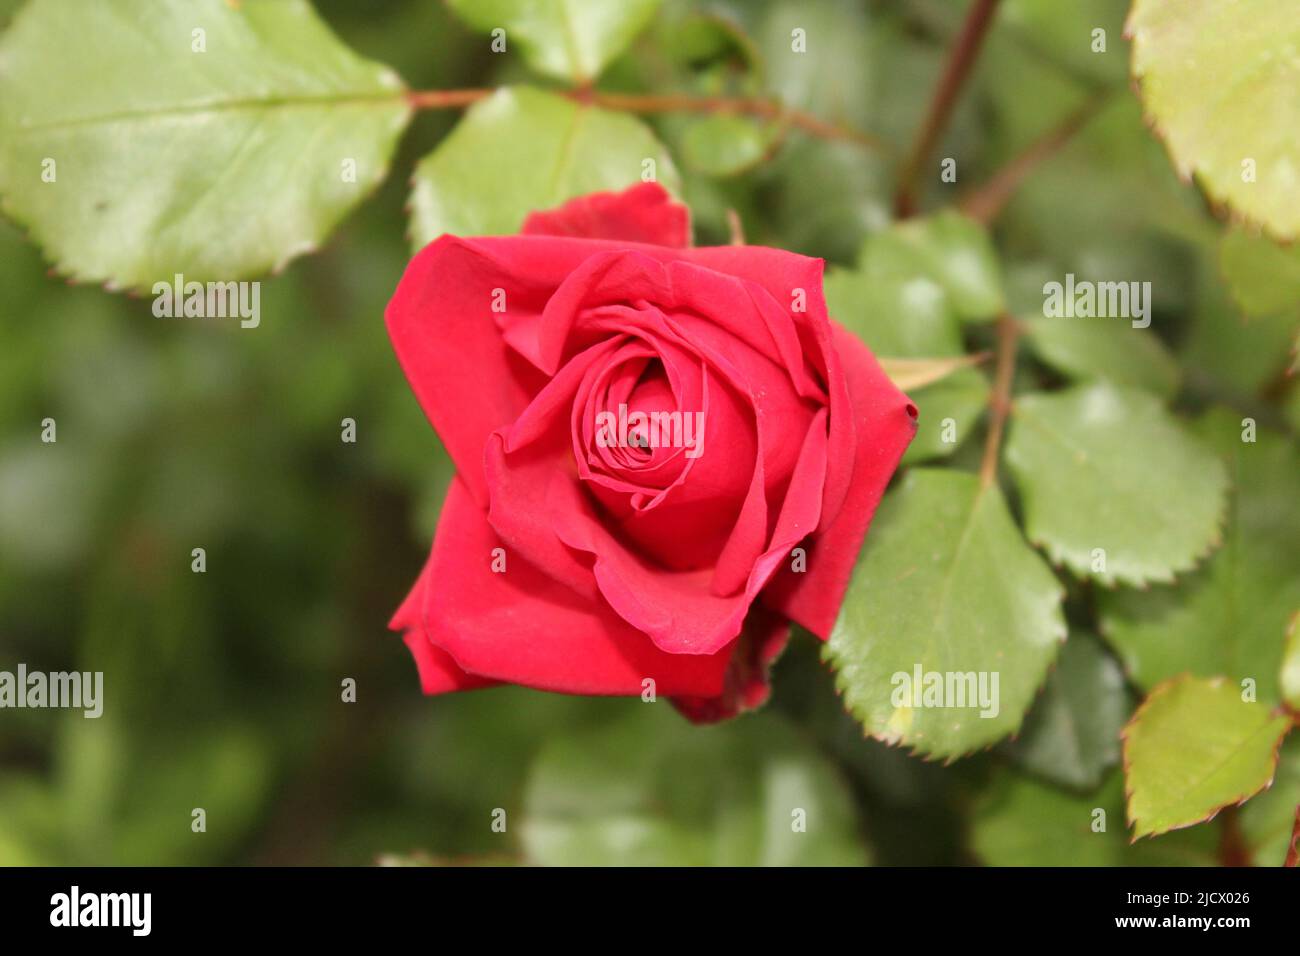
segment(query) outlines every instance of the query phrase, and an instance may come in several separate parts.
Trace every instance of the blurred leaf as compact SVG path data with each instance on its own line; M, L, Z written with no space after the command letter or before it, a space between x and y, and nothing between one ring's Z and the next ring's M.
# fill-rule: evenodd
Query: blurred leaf
M460 866L488 866L495 867L515 865L516 861L508 857L495 856L448 858L436 857L422 851L401 854L395 853L382 854L375 860L377 867L437 867Z
M1194 301L1188 242L1215 243L1221 228L1207 218L1198 195L1180 182L1160 145L1143 120L1140 104L1126 92L1111 96L1086 125L1049 161L1040 165L1022 184L999 220L999 232L1008 253L1029 254L1052 263L1053 279L1062 280L1067 272L1105 280L1140 279L1151 281L1158 323L1160 312L1181 310ZM1006 162L1085 103L1091 95L1083 92L1031 124L1025 121L1005 147ZM1024 102L1038 103L1039 89L1027 98L1025 74L997 64L1007 75L1004 81L1007 112ZM980 66L993 69L995 61L985 56ZM1118 43L1118 56L1125 57L1123 45Z
M766 128L754 121L734 114L719 114L696 121L687 128L683 141L683 159L691 167L708 175L722 177L735 175L752 167L763 159L771 145L776 129L772 127Z
M1226 231L1219 248L1219 266L1235 302L1250 317L1263 317L1268 324L1278 326L1280 331L1291 330L1286 342L1293 358L1287 369L1293 374L1300 366L1300 254L1293 248L1282 248L1260 236L1255 236L1239 228ZM1279 362L1275 362L1269 367L1276 368Z
M595 191L619 190L641 181L644 160L653 160L658 180L673 192L677 189L677 174L669 156L641 121L625 114L584 106L557 95L525 87L503 89L472 107L449 136L417 166L413 180L411 234L418 248L445 233L467 236L514 234L530 211L550 209L571 198Z
M270 768L267 738L247 728L228 724L206 728L191 737L166 729L150 734L135 733L112 716L113 673L105 673L105 715L97 719L69 718L60 753L60 776L66 832L73 845L73 858L85 863L129 865L168 865L210 863L221 860L246 837L257 818L268 789ZM206 811L206 832L194 832L192 812L199 807Z
M1034 316L1025 322L1028 343L1044 363L1069 378L1082 381L1108 381L1116 385L1143 388L1163 398L1171 398L1178 390L1181 372L1175 359L1151 328L1134 328L1129 321L1116 318L1078 318Z
M1281 747L1276 775L1270 787L1247 802L1240 810L1239 821L1245 844L1256 866L1282 866L1291 840L1297 810L1300 806L1300 734L1291 733Z
M1129 0L1093 0L1085 4L1062 3L1057 0L1004 0L998 15L998 25L1015 33L1017 40L1073 72L1099 83L1123 86L1127 77L1127 56L1122 39L1124 20ZM1094 50L1093 30L1105 30L1105 52Z
M1123 591L1099 594L1102 633L1117 649L1132 679L1146 689L1186 671L1198 677L1226 676L1235 683L1247 678L1255 681L1261 701L1276 702L1284 631L1289 613L1300 605L1300 516L1300 451L1280 436L1260 428L1253 442L1244 442L1241 415L1217 408L1195 423L1196 431L1226 464L1232 486L1224 544L1203 567L1174 586L1158 586L1144 592Z
M1279 678L1279 685L1282 699L1285 705L1295 711L1300 711L1300 609L1291 615L1287 630L1282 666Z
M87 445L76 441L67 419L57 423L59 441L47 445L40 441L40 420L31 422L29 442L0 448L0 540L4 541L4 554L0 556L0 567L19 560L24 568L40 570L72 562L82 555L92 538L98 510L105 496L103 487L86 486L84 476L98 472L98 459L88 452Z
M1003 748L1021 767L1054 783L1082 790L1093 790L1101 784L1106 772L1120 760L1120 732L1133 708L1121 668L1093 635L1081 631L1070 635L1038 701L1031 710L1018 737Z
M770 206L774 236L771 243L790 250L835 261L849 261L855 256L868 230L882 228L889 221L888 168L884 160L853 143L827 141L792 135L770 162L763 163L753 172L761 190L758 198Z
M1124 759L1128 797L1128 813L1138 838L1207 821L1225 806L1242 803L1271 783L1278 760L1278 749L1292 722L1287 715L1272 713L1266 704L1243 701L1240 687L1225 678L1199 679L1184 674L1154 688L1124 730Z
M825 294L830 314L865 341L876 355L912 358L949 357L965 362L959 327L942 286L927 277L873 276L863 271L832 269L824 279ZM941 381L908 392L919 410L917 435L902 459L905 465L951 454L965 439L981 417L987 401L988 385L984 374L974 369L959 369ZM953 441L944 441L947 421L951 419Z
M1225 232L1219 244L1219 267L1235 301L1247 315L1261 315L1282 312L1296 313L1300 306L1300 252L1293 248L1282 248L1262 236L1254 235L1242 228L1232 228Z
M861 7L832 0L779 0L740 6L735 8L748 25L763 57L768 88L788 106L807 110L824 119L860 126L870 120L869 106L872 87L873 52L870 44L876 14Z
M588 83L596 78L607 63L619 54L648 23L662 0L448 0L453 11L476 30L487 33L497 29L504 29L507 49L516 42L530 66L542 73L577 84Z
M1066 633L1059 583L1020 535L996 486L983 487L975 476L955 471L913 468L882 501L825 653L846 706L875 738L905 745L929 756L954 757L990 744L1017 729ZM921 695L933 674L985 675L993 702L986 717L979 700L945 700L938 707ZM922 686L913 686L917 669L923 674ZM989 578L989 567L997 567L997 577Z
M994 317L1005 308L1000 273L995 251L986 231L975 221L953 211L945 211L927 219L906 221L868 238L860 255L861 268L870 278L919 276L932 279L944 289L956 314L965 321L984 321Z
M857 837L854 810L846 787L831 768L789 727L773 715L759 714L708 727L692 726L664 705L626 702L626 714L611 725L602 725L549 742L532 769L525 799L523 841L528 861L549 865L724 865L862 865L867 856Z
M33 775L7 770L0 784L0 867L54 866L67 861L61 859L56 848L62 842L59 824L58 803L47 787Z
M1293 123L1276 121L1294 112L1295 45L1300 42L1300 26L1292 0L1241 0L1227 5L1216 0L1185 0L1177 5L1157 0L1135 0L1126 29L1132 37L1132 69L1143 103L1182 178L1194 177L1216 202L1229 204L1236 213L1263 226L1277 238L1292 239L1300 232L1300 173L1293 158L1300 152L1300 132ZM1256 165L1256 175L1248 177L1242 165L1248 159Z
M189 281L228 280L281 268L292 258L317 247L349 209L383 178L393 149L410 116L400 80L390 69L357 56L339 42L304 0L234 5L218 0L116 0L32 0L0 41L0 188L6 212L27 226L61 271L77 279L142 290L182 272ZM192 32L200 29L206 52L192 51ZM345 181L346 162L355 163L355 182Z
M1219 274L1218 263L1206 260L1197 276L1191 328L1180 348L1180 360L1191 373L1188 378L1202 378L1201 387L1222 399L1238 401L1254 398L1276 380L1288 365L1288 355L1296 329L1296 314L1283 311L1244 317L1239 304L1233 300L1230 290Z
M921 357L929 355L958 356L962 354L960 330L941 285L927 277L876 277L861 271L833 267L825 276L824 292L829 314L860 338L878 355Z
M1218 834L1204 826L1130 844L1124 822L1123 774L1112 773L1104 787L1089 796L1069 793L1032 779L1002 770L978 800L972 822L972 848L981 861L992 866L1217 866L1215 851Z
M1052 394L1038 393L1016 397L1013 412L1014 422L1005 451L1006 461L1023 498L1026 530L1030 539L1080 576L1091 576L1108 584L1172 580L1175 573L1188 570L1219 542L1228 481L1221 462L1146 392L1097 383Z

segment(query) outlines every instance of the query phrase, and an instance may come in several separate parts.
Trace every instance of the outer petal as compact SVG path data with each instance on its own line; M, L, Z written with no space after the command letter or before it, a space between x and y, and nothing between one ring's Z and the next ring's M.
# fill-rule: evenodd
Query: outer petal
M523 234L546 235L634 242L678 248L690 246L689 211L685 205L678 203L658 183L640 183L621 192L601 192L578 197L553 210L532 213L526 219L521 230Z
M390 622L389 628L403 632L403 638L415 661L424 693L429 695L494 685L495 681L467 673L460 668L451 656L430 642L424 624L423 612L429 580L430 565L426 564L412 589Z
M520 243L487 248L446 235L423 249L410 263L385 313L394 350L418 400L477 501L487 502L481 455L490 432L516 420L545 378L507 346L493 314L494 289L506 290L508 306L520 313L541 310L563 273L549 264L543 250Z
M565 693L634 695L642 693L643 679L652 678L659 694L713 696L720 694L731 648L714 655L673 655L657 649L645 635L626 623L601 602L584 599L528 563L517 553L505 553L506 571L492 572L493 550L503 545L470 495L464 482L457 478L449 490L425 574L429 583L424 589L422 621L429 643L447 653L461 670L471 675Z
M790 636L790 621L756 603L750 610L727 672L723 691L719 696L707 698L678 696L672 699L677 709L695 723L708 723L727 719L762 706L770 695L770 668L784 649Z
M807 543L807 570L795 573L787 564L764 591L762 601L823 639L827 639L836 619L868 527L880 499L916 429L916 407L889 381L868 349L858 338L833 322L835 342L848 386L857 438L850 486L842 509L832 523Z

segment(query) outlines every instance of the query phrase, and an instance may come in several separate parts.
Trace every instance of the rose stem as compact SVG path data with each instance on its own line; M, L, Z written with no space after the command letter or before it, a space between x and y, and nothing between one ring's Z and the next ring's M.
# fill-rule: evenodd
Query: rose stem
M729 113L782 121L818 138L849 142L883 153L891 152L889 145L868 133L826 121L804 111L791 109L773 99L714 96L693 96L682 94L646 95L603 92L586 89L576 89L559 93L578 102L636 113L682 112L699 113ZM495 93L493 89L443 90L411 91L406 94L407 102L417 109L447 109L468 106Z
M1109 97L1109 92L1094 97L1030 145L997 171L985 182L966 193L958 203L958 208L968 216L987 225L994 221L1022 183L1040 164L1049 159L1067 144L1076 133L1094 117Z
M994 387L989 399L990 413L990 422L979 473L981 487L986 488L996 480L1001 441L1006 419L1011 407L1011 391L1015 367L1017 344L1021 331L1019 323L1009 314L1003 313L997 319L997 344Z
M945 69L935 89L926 118L919 130L899 176L895 199L895 213L900 218L908 218L916 212L917 181L922 167L941 138L969 72L977 58L999 0L974 0L960 31L951 49Z

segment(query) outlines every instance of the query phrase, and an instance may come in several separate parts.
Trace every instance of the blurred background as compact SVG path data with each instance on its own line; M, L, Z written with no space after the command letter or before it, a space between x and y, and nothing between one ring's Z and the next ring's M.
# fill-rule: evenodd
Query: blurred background
M263 281L260 329L154 318L148 302L50 278L40 252L9 222L0 222L0 669L105 671L104 717L49 710L0 712L0 864L292 864L610 862L610 846L657 848L629 862L1033 862L1032 846L1052 842L1052 799L1117 806L1114 776L1099 795L1062 791L1007 816L1005 748L941 768L866 739L841 709L812 639L799 634L776 669L774 701L763 715L690 735L674 711L629 700L577 700L509 688L425 699L404 646L385 625L422 567L451 468L393 359L381 314L410 254L404 209L409 171L456 122L455 111L417 115L384 186L316 253ZM1038 309L1043 274L1110 271L1153 279L1157 323L1184 382L1181 408L1224 402L1294 435L1297 390L1277 387L1290 326L1236 320L1212 267L1216 225L1194 192L1178 183L1128 89L1120 3L1007 3L941 150L962 158L962 182L977 182L1081 104L1108 95L1095 120L1022 188L995 232L1010 284ZM903 148L920 120L964 4L943 0L671 3L600 82L609 90L765 93ZM792 134L776 143L761 126L725 129L691 116L648 118L675 156L701 244L727 241L726 210L738 211L749 240L850 263L866 234L888 222L892 183L881 153ZM316 6L348 46L393 66L413 89L488 87L525 76L514 57L496 57L435 0L318 0ZM785 789L811 794L831 825L813 848L791 849ZM1166 862L1207 862L1218 836L1155 840ZM792 21L829 42L812 58L784 57ZM1115 52L1094 58L1066 39L1105 25ZM1079 862L1137 862L1118 837ZM42 418L57 419L58 444L40 443ZM207 573L190 572L192 548L206 548ZM343 417L356 419L357 443L339 441ZM194 807L206 809L206 833L190 831ZM356 679L356 703L341 702L344 679ZM951 201L930 183L927 206ZM0 28L19 4L0 0ZM491 827L497 809L510 821L503 833Z

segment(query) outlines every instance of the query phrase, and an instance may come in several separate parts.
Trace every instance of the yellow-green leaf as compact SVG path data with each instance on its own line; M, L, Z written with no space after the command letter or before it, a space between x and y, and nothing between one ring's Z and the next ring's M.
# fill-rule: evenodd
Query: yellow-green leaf
M1287 715L1275 713L1266 704L1244 701L1241 687L1223 678L1204 679L1182 676L1155 687L1124 730L1124 763L1126 770L1129 816L1138 838L1207 821L1225 806L1243 803L1271 783L1277 765L1279 745L1292 723Z

